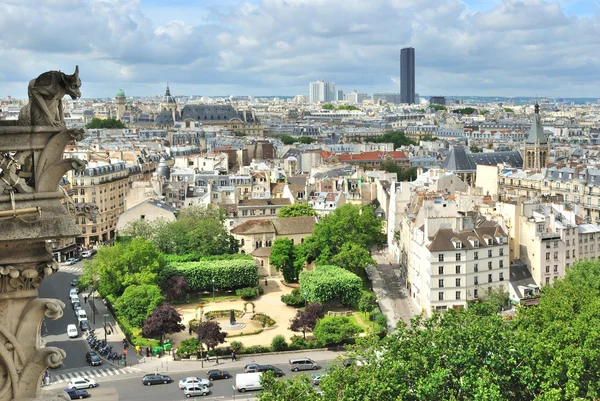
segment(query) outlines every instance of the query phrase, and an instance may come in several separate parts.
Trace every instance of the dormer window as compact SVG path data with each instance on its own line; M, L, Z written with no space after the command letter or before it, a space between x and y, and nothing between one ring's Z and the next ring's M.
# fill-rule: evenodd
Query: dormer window
M455 238L452 239L453 244L455 249L461 249L463 244L462 243L459 239L455 237Z

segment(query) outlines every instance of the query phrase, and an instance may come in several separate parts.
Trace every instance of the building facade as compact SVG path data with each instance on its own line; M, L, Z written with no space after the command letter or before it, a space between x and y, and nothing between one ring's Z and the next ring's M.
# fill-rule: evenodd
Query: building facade
M401 103L406 104L415 104L415 52L414 48L403 48L401 51L401 64L400 68L401 82Z
M323 103L335 101L337 94L335 90L335 83L331 82L321 81L314 82L310 82L309 87L309 103Z

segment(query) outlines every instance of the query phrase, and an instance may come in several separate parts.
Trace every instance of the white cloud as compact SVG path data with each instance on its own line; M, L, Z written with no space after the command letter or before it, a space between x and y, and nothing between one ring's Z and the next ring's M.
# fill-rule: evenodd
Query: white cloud
M471 9L459 0L263 0L259 3L216 0L189 1L178 11L176 1L169 9L169 19L153 20L166 6L157 7L135 0L0 0L0 87L10 88L14 95L26 95L26 83L21 94L13 93L17 83L24 83L47 69L70 70L79 63L86 96L112 96L115 88L122 87L129 94L145 95L169 81L181 93L222 94L226 87L228 93L293 94L307 92L308 81L318 79L334 80L339 88L368 87L370 92L397 91L400 47L411 46L416 49L417 91L423 94L466 94L531 95L537 93L565 96L596 96L600 77L600 13L587 16L568 15L559 2L551 0L501 0L493 7ZM201 15L189 12L207 4Z

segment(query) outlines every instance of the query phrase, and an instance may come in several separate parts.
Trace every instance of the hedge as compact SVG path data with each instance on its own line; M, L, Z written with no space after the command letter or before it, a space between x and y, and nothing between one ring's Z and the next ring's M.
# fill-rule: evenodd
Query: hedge
M246 287L255 287L258 283L258 268L254 260L217 260L215 261L204 261L181 263L173 263L164 268L159 275L161 283L165 283L172 275L180 275L186 278L188 286L188 292L199 292L213 289L213 278L214 280L214 288L221 290L229 290Z
M175 263L181 263L201 261L207 261L230 260L253 260L252 256L248 254L224 254L220 255L204 256L204 257L199 254L186 254L182 255L166 254L162 254L162 257L166 265L169 265Z
M300 273L300 294L306 293L308 302L317 302L324 305L330 303L338 302L344 305L353 305L360 299L362 286L362 281L360 277L349 271L333 265L322 265L311 271L304 271Z
M256 321L261 323L262 327L268 327L273 326L276 322L269 316L263 313L255 313L251 319L251 320Z

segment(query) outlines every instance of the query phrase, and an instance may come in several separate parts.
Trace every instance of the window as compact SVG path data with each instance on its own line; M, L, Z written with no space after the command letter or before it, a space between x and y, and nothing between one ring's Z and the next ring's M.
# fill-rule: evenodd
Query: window
M443 254L439 254L438 257L439 262L443 262L444 260L444 256Z
M492 281L492 274L488 274L488 283L491 283Z
M478 252L476 252L478 251L474 252L474 260L478 260Z
M566 242L566 246L570 246L570 240L567 240Z
M558 260L558 252L554 252L554 260Z
M546 254L546 259L547 261L550 260L550 254L548 251Z
M492 257L492 250L490 250L492 249L488 250L488 257Z
M439 266L438 269L438 273L439 275L443 275L445 273L443 272L444 270L443 266Z
M556 273L558 272L558 265L554 265L554 269L553 272Z
M478 285L478 276L474 276L474 285Z
M549 274L550 272L550 267L548 264L546 267L546 273Z
M461 267L460 265L456 265L456 274L460 274L461 272Z
M461 259L461 255L460 253L456 253L456 261L460 261Z
M473 295L474 293L474 298L478 298L478 289L474 289Z
M461 280L460 278L456 278L455 281L455 285L456 287L460 287L461 285Z
M245 244L245 240L243 239L241 239L240 244L242 246L246 245Z
M218 194L216 193L214 194L213 195L213 199L218 199Z
M443 288L444 286L444 279L439 279L438 282L438 288Z
M558 278L558 276L554 276L554 280L557 280Z
M492 266L492 262L490 262L492 261L488 262L488 268L490 271L493 267Z
M499 274L499 281L504 281L503 273L501 271Z
M439 301L443 301L444 299L444 294L443 292L439 292L438 295L438 299Z
M500 248L499 251L499 255L502 256L504 255L504 251L503 248Z
M554 248L558 248L559 245L558 241L554 241Z
M574 259L576 255L575 254L575 250L573 250L572 252L572 256Z
M474 264L474 272L478 272L478 264Z
M456 299L456 300L460 300L461 298L461 291L456 291L455 295Z
M503 264L503 260L500 260L499 263L499 268L503 268L504 267Z
M547 277L545 279L545 284L549 284L550 283L550 279L551 278Z

